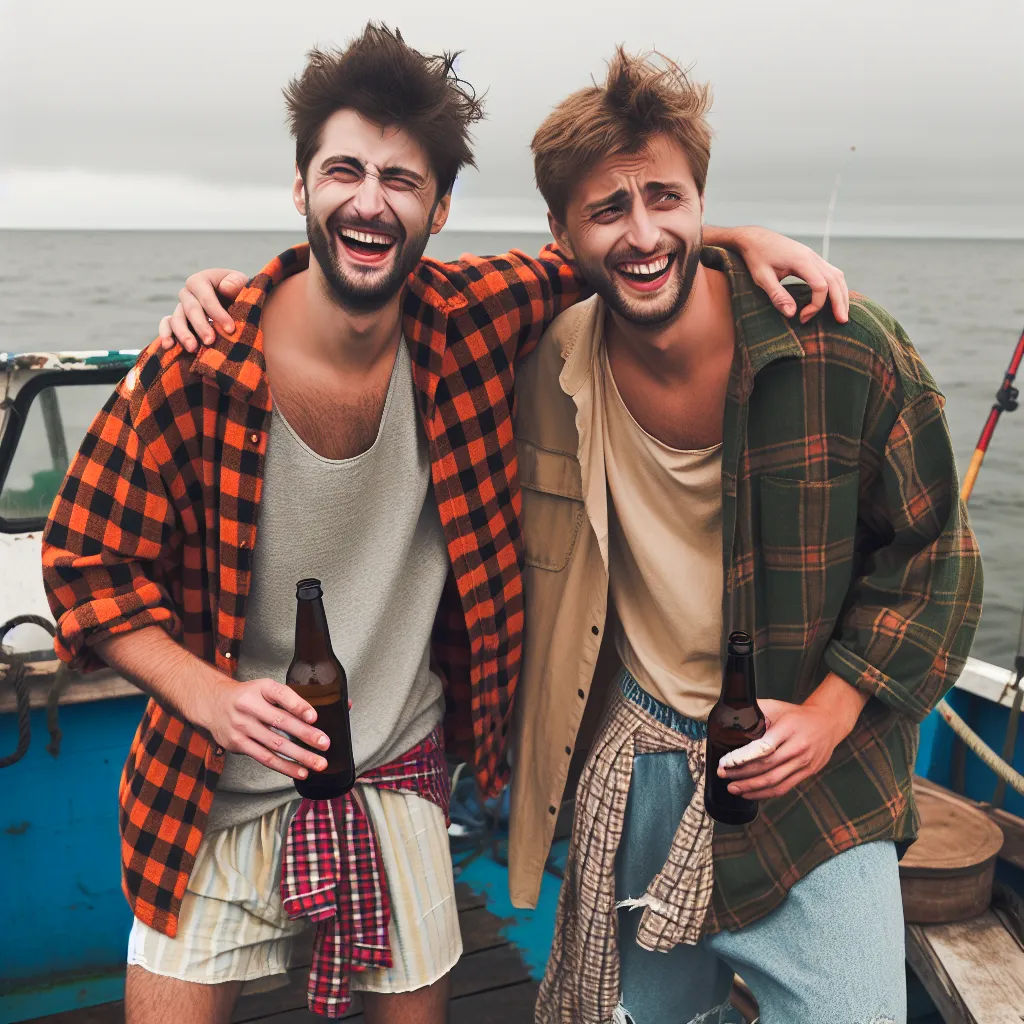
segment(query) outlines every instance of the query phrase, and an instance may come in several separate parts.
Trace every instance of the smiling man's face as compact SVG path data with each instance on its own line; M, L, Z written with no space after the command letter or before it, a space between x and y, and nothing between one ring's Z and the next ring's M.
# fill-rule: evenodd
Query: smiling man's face
M687 304L700 256L703 204L684 152L674 141L661 136L639 153L608 157L595 166L573 190L566 211L564 226L552 220L552 230L561 244L570 248L584 277L615 314L638 326L656 326L673 320Z
M440 230L446 219L451 196L437 197L437 183L423 148L404 129L373 124L351 109L335 112L324 124L318 148L303 178L297 173L293 194L297 208L305 214L312 256L319 267L329 297L343 308L354 311L371 311L383 307L397 294L421 257L431 234Z

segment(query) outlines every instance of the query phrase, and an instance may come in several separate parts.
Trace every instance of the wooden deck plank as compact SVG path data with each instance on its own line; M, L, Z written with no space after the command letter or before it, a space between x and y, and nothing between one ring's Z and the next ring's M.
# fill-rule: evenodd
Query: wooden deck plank
M1024 951L996 915L989 911L975 919L954 924L907 927L907 959L938 1008L946 1024L1020 1024L1024 1019Z
M496 989L492 989L453 999L450 1005L449 1024L524 1024L532 1020L538 986L534 981L525 980ZM320 1024L325 1020L303 1008L261 1019L264 1024ZM354 1024L364 1024L365 1019L362 1013L341 1018Z
M502 958L496 957L480 962L468 963L474 955L495 950L508 944L502 932L503 922L484 908L480 907L461 912L460 919L464 950L463 957L453 974L453 985L457 988L459 981L468 969L475 976L482 970L497 969L503 978L506 965ZM272 1015L305 1008L309 957L308 952L287 975L287 985L264 993L258 993L240 997L232 1019L233 1024L241 1024L268 1019L277 1019ZM513 950L512 955L521 963L518 952Z
M451 1023L478 1021L482 1024L502 1024L530 1019L536 988L520 955L503 934L504 922L486 909L485 899L459 882L456 891L464 953L452 974L453 998ZM234 1024L291 1024L324 1020L306 1009L306 985L311 947L310 943L299 956L296 965L287 975L287 984L274 990L240 997L232 1019ZM118 1001L35 1019L34 1024L124 1024L124 1001ZM357 993L352 1007L343 1019L362 1022L363 1018L359 997ZM530 1008L523 1016L502 1016L518 1007L528 997ZM499 1005L492 1010L487 1007L491 992ZM456 1005L471 1000L469 1008L456 1010ZM531 993L517 991L524 985L531 987ZM516 989L507 1002L504 992Z
M488 998L500 1003L508 989L527 984L532 988L532 1000L536 998L536 984L530 981L528 970L517 950L507 945L462 957L452 973L451 1023L461 1020L470 1021L475 1019L460 1008L460 1004L471 1001L473 1008L487 1007ZM259 1016L243 1018L248 1022L263 1024L312 1024L323 1019L307 1010L303 988L301 1004L279 1012L265 1012ZM363 1021L358 998L342 1020ZM532 1014L532 1001L529 1014L519 1018L494 1017L495 1020L510 1020L528 1021Z

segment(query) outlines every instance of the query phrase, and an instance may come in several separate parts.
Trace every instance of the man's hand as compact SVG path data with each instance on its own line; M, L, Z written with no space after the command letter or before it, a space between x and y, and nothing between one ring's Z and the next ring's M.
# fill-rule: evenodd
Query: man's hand
M802 705L767 699L757 701L767 721L767 729L762 738L736 750L721 759L718 775L730 781L729 792L755 801L781 796L806 779L820 772L829 761L836 746L851 732L868 697L831 672Z
M267 678L240 683L197 657L172 638L158 625L110 636L96 644L95 651L107 664L190 722L211 734L216 744L230 751L249 755L261 763L291 778L306 778L309 769L317 771L326 767L327 761L315 751L328 749L329 738L311 724L318 718L313 707L290 688ZM297 745L296 739L316 749L309 751ZM285 737L272 730L283 730Z
M704 237L705 243L733 249L741 255L756 284L766 292L775 307L788 318L797 313L795 301L781 284L781 279L791 275L800 278L810 286L812 293L811 302L800 311L800 323L806 323L823 308L826 298L830 298L833 314L840 323L847 323L849 312L849 292L843 272L826 261L810 248L787 237L764 228L749 226L724 229L705 227Z
M204 345L211 345L216 337L214 327L229 336L235 329L234 322L226 310L245 285L248 278L242 272L218 268L201 271L190 276L179 293L179 302L173 314L160 319L159 333L164 349L170 349L176 342L190 353L197 352L199 345L198 337Z
M236 682L223 676L216 680L210 680L192 702L194 722L208 731L220 746L233 753L246 754L267 767L293 778L306 778L309 770L322 771L327 765L326 758L293 742L298 739L320 750L327 750L329 738L310 724L316 720L315 709L288 687L269 679Z

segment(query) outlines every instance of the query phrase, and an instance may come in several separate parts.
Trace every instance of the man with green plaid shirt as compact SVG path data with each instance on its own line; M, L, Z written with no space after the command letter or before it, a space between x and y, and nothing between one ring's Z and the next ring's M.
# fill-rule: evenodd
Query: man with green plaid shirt
M704 188L710 151L709 92L675 67L618 52L605 83L574 94L556 108L534 137L535 170L556 239L597 294L560 315L520 371L515 429L524 498L526 634L515 724L510 851L511 896L518 905L534 905L575 749L583 750L595 711L604 715L580 780L554 942L536 1013L541 1024L674 1024L738 1021L728 999L734 972L742 976L758 1000L763 1024L862 1024L906 1021L898 850L914 839L917 825L911 784L919 723L953 684L965 661L980 614L982 576L977 547L961 503L940 392L899 324L877 304L854 295L846 325L826 314L798 325L777 314L736 255L702 246ZM760 802L760 815L746 827L714 824L703 808L704 722L720 691L723 639L734 629L754 636L759 700L769 724L763 740L723 761L730 791Z

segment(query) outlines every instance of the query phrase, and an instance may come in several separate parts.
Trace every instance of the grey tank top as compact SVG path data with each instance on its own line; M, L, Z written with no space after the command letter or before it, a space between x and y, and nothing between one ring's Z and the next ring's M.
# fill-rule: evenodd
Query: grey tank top
M433 623L450 564L432 486L427 445L416 407L410 358L404 341L399 346L377 437L371 448L354 459L326 460L307 446L275 407L272 413L238 680L270 678L283 683L294 650L295 584L310 575L321 580L332 645L347 674L352 708L352 736L357 772L388 763L427 736L442 718L444 704L440 679L430 670L430 642ZM290 779L243 755L229 754L214 797L208 829L224 828L250 821L297 796Z

